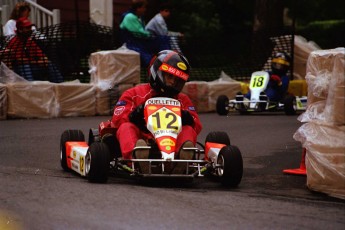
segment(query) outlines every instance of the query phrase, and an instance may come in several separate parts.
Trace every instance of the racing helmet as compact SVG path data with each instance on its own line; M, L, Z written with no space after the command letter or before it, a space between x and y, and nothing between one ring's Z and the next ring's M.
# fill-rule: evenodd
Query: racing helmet
M281 74L286 74L290 67L290 63L291 59L289 55L287 53L283 52L277 52L273 57L271 63L272 72L274 73Z
M148 68L149 82L152 88L159 94L163 96L172 97L178 94L182 89L187 81L189 77L190 70L190 66L187 59L181 54L177 52L170 50L163 50L153 57Z

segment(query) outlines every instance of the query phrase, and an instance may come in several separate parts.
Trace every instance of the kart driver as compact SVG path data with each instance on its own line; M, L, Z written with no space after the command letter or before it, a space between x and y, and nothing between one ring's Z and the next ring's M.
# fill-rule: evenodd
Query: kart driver
M153 138L152 134L147 130L144 118L144 104L149 98L156 97L170 97L178 100L181 104L182 129L177 139L176 148L175 159L183 159L188 160L193 159L193 151L181 151L182 147L194 147L196 143L198 134L201 132L202 126L194 106L188 96L180 92L189 78L190 66L187 60L182 54L169 50L163 50L152 58L148 71L149 83L139 85L124 92L118 101L114 109L114 113L111 122L113 127L117 128L116 137L119 142L123 159L139 158L137 159L147 159L149 156L149 150L136 150L136 156L132 156L132 151L135 146L146 146ZM145 163L140 163L141 172L146 172Z
M272 71L269 72L270 79L269 80L265 93L269 99L271 101L275 102L279 102L283 100L286 95L288 89L289 83L289 77L287 73L290 67L290 57L287 53L283 52L278 52L272 57L271 66ZM250 92L245 95L246 98L250 99Z
M266 90L266 94L270 101L278 102L282 100L286 95L288 89L289 83L289 76L287 76L287 73L290 67L290 57L287 53L283 52L277 52L273 57L271 63L271 65L272 71L268 73L270 74L270 79Z

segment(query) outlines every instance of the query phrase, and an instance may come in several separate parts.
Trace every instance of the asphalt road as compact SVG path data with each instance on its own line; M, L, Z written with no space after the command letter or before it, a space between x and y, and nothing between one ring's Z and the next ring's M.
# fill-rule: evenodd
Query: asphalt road
M297 116L286 116L282 114L265 114L245 116L235 115L228 117L221 117L214 113L200 114L204 128L198 140L203 143L209 131L224 131L228 133L232 144L238 146L244 159L244 175L241 183L237 189L225 189L217 183L200 178L189 184L177 181L142 183L122 177L111 177L107 184L92 184L76 174L65 172L61 169L59 159L59 142L61 133L67 129L81 129L87 138L89 127L97 127L99 122L108 119L108 117L87 117L73 118L17 120L0 120L0 229L213 229L345 229L345 201L310 191L306 186L306 177L286 175L282 173L282 169L299 167L302 151L301 144L293 139L293 135L302 124L297 120Z

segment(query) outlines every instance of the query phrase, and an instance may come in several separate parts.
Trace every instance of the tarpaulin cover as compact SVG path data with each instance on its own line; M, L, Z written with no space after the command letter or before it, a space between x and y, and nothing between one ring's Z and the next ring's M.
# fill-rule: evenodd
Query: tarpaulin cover
M298 117L298 120L305 123L298 129L294 135L295 140L300 141L306 150L307 187L312 190L325 193L331 196L337 197L345 199L345 96L345 79L344 70L345 64L344 60L345 52L345 48L337 48L337 49L313 51L308 58L306 79L308 84L308 105L306 111Z
M90 54L89 63L90 69L89 71L91 75L90 83L95 84L99 87L103 89L108 89L116 85L123 84L136 84L140 83L140 58L139 53L128 49L124 47L122 47L116 50L101 51Z
M303 146L307 151L306 156L307 180L307 186L312 190L325 193L335 197L345 199L345 126L332 126L322 125L311 122L303 124L294 135L294 139L301 142Z

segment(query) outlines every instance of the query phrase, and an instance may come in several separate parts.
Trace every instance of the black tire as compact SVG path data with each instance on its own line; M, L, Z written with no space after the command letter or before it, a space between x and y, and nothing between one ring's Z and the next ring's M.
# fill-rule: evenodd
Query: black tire
M217 99L216 106L216 110L218 114L219 115L223 116L228 114L228 111L226 107L229 105L229 98L225 95L220 95Z
M265 102L261 102L258 104L258 108L262 111L265 111L266 109L268 98L266 94L260 94L259 99L262 101L267 101Z
M109 170L110 160L110 155L109 150L106 144L104 143L99 142L96 142L92 143L87 152L85 159L85 172L89 182L98 183L103 183L107 182Z
M227 133L226 132L218 131L214 131L209 133L208 134L206 138L205 143L208 142L218 143L221 144L230 145L230 139Z
M121 152L120 145L115 135L111 134L108 133L108 134L103 135L101 139L101 142L106 144L109 150L110 154L110 155L112 159L121 157L122 156Z
M72 141L76 141L76 142L80 141L81 142L85 141L85 138L83 132L79 130L65 130L62 134L60 140L60 160L61 166L65 171L69 171L70 170L67 165L66 150L66 142Z
M217 165L221 165L222 166L216 169L216 173L220 180L220 182L223 186L228 187L237 187L241 181L243 173L243 161L241 153L239 149L235 146L225 146L220 150L217 161Z
M288 95L284 100L284 111L286 115L295 115L296 113L296 100L295 96L291 95Z
M96 128L91 128L89 131L89 136L88 143L89 147L93 142L98 142L100 141L99 130Z

